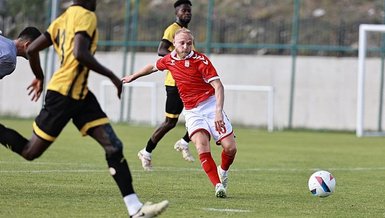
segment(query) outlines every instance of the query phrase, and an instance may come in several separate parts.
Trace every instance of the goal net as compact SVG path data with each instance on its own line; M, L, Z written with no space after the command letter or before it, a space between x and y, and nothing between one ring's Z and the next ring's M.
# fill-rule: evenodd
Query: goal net
M359 28L358 68L357 83L357 97L356 132L357 137L370 136L385 136L385 132L382 128L383 100L384 78L384 41L383 33L385 33L385 25L361 24ZM377 55L372 55L368 57L368 51L382 51ZM369 70L369 63L371 67Z

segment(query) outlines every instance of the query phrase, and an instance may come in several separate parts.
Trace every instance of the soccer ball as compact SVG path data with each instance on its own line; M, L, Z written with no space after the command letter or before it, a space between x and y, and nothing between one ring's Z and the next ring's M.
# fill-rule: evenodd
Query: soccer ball
M332 194L335 190L336 180L333 175L329 172L327 171L321 170L316 172L311 175L308 181L308 186L311 193L315 196L322 197L326 197Z

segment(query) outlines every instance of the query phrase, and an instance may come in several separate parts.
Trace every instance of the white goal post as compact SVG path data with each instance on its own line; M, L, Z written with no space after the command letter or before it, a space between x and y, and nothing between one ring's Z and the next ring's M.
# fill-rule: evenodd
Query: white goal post
M357 103L356 126L356 137L369 136L385 136L385 132L378 131L376 132L370 131L366 131L364 126L365 98L365 63L367 48L367 32L385 32L385 25L369 24L361 24L359 27L359 37L358 60L358 64L357 87Z
M225 90L242 91L264 92L266 92L268 96L267 97L267 128L269 132L273 132L274 130L274 89L272 86L268 86L248 85L226 85L224 86Z
M267 123L267 129L270 133L274 131L274 88L271 86L247 85L225 85L225 90L240 91L262 92L267 93L267 105L266 103L267 117L266 121ZM150 93L151 109L151 117L150 119L151 125L155 126L157 123L156 109L157 107L157 88L158 86L156 82L143 82L135 81L134 83L124 84L124 87L128 87L130 86L134 88L137 87L141 87L150 89L151 95ZM113 84L108 80L104 80L100 85L100 103L102 108L105 109L107 106L106 96L108 87L113 87ZM123 101L127 101L129 100L123 97ZM123 109L125 114L127 111ZM124 89L124 91L128 89Z
M153 82L149 82L135 81L134 83L124 84L123 87L122 97L122 101L126 102L128 101L127 96L128 98L128 89L124 87L139 87L146 88L150 89L151 112L150 119L151 125L154 126L157 124L157 92L156 94L157 88L157 83ZM101 84L100 85L100 103L102 108L104 109L107 107L106 98L106 91L107 87L114 87L110 80L103 80ZM127 104L123 104L126 105L123 109L125 115L126 114L127 116Z

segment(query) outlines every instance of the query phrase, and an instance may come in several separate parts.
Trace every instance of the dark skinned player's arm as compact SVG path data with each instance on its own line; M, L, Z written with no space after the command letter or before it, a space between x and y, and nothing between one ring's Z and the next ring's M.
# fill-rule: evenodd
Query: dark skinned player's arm
M91 38L84 32L80 32L75 34L74 46L74 50L73 53L76 59L82 64L88 68L93 71L109 78L113 83L116 87L118 91L118 97L120 98L122 90L122 83L120 79L110 70L99 63L94 57L89 50L89 49L91 42Z
M44 76L40 61L39 54L40 51L52 45L49 34L47 33L43 33L45 34L42 34L29 45L27 49L27 54L30 66L35 76L36 77L28 87L27 89L29 90L29 96L33 93L31 101L37 101L39 98L43 90L44 80Z
M160 43L159 42L158 51L158 55L163 57L164 56L166 55L171 52L168 50L171 45L172 47L172 43L165 39L162 39Z
M43 34L42 34L28 46L27 53L30 66L33 72L37 79L44 79L44 76L43 71L41 67L39 55L39 51L40 51L52 45L50 38L45 35L47 33Z

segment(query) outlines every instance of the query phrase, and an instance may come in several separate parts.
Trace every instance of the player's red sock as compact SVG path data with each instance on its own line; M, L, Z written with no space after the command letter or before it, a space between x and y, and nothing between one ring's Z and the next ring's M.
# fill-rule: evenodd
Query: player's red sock
M230 166L233 162L235 158L235 154L230 156L231 155L226 154L223 150L221 156L222 159L221 164L221 168L226 171L228 170Z
M210 180L214 186L218 183L220 183L220 180L217 171L216 164L212 157L210 152L206 152L199 155L200 160L202 168L203 168Z

